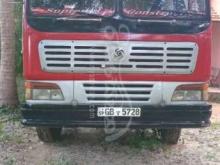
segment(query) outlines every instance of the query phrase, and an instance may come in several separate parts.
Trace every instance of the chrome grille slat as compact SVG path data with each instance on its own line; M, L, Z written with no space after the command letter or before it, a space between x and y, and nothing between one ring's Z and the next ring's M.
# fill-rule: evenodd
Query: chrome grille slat
M192 60L192 58L190 57L178 56L178 58L175 56L171 56L166 58L169 60Z
M100 59L98 58L103 59L104 58L108 59L108 57L106 57L106 55L101 56L103 55L96 55L95 57L92 55L75 55L74 58L82 58L95 59ZM92 57L91 58L91 56L92 56Z
M88 97L99 97L100 96L105 98L112 97L117 97L115 98L119 97L132 98L147 98L150 99L148 97L151 95L147 94L149 95L145 94L140 95L142 94L132 94L122 93L118 94L117 92L117 94L109 92L109 95L108 93L106 94L88 94L87 92ZM132 96L136 95L135 96L135 97ZM115 96L116 95L118 96Z
M97 61L93 61L89 60L90 61L76 61L77 64L92 64L100 65L101 68L101 65L107 63L108 62L102 62L102 64L101 63L97 63ZM85 63L85 62L86 62L87 63Z
M127 102L131 102L136 101L134 102L139 101L139 102L141 101L145 102L149 101L149 98L129 98L129 99L122 97L107 97L109 98L102 97L98 98L100 97L88 97L88 100L91 101L111 101L109 102L113 101L114 103L117 102L122 102L120 101Z
M49 64L71 64L69 61L69 63L66 61L59 61L61 60L57 61L50 61L50 60L46 63Z
M179 51L175 50L175 54L191 54L193 52L191 51ZM174 53L174 51L167 51L167 54L172 53Z
M92 55L96 53L102 53L104 54L109 53L105 50L93 49L89 49L85 50L83 49L77 50L79 49L76 50L75 48L75 54L79 53L78 52L82 53L86 53L84 52L89 53Z
M72 56L70 55L64 55L66 56L62 55L45 55L45 59L48 58L72 58Z
M127 89L127 90L124 88L123 87L115 89L110 87L105 87L103 88L95 88L95 91L119 91L117 90L123 91L127 91L125 92L130 91L144 91L142 90L137 89L139 88ZM84 87L86 91L87 90L94 90L94 87ZM147 91L150 91L152 89L150 88L143 88Z
M150 94L150 92L148 91L135 91L137 90L133 91L129 90L130 91L123 91L125 90L119 91L122 93L118 93L118 90L114 90L110 91L106 90L84 90L87 92L85 93L90 95L97 94L104 94L108 93L115 94L124 94L129 95L134 94L139 95Z
M158 54L163 53L164 50L131 50L132 53L145 53L148 54L146 53L154 54Z
M189 67L188 65L189 63L178 62L174 62L176 63L169 62L170 63L166 65L169 66L174 66L172 65L181 66L185 66Z
M39 45L39 51L42 69L49 72L58 72L60 73L65 72L88 73L105 73L109 69L111 73L150 73L173 74L190 74L194 71L196 64L198 53L198 47L196 43L190 42L150 42L128 41L87 41L81 40L73 41L59 40L61 41L47 40L42 40ZM120 49L124 51L124 55L122 59L118 59L114 56L116 49Z

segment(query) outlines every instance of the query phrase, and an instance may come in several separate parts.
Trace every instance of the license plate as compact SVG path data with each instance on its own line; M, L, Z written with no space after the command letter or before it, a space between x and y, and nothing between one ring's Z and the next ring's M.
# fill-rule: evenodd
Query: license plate
M141 108L130 108L114 107L99 107L97 112L97 116L100 117L141 117Z

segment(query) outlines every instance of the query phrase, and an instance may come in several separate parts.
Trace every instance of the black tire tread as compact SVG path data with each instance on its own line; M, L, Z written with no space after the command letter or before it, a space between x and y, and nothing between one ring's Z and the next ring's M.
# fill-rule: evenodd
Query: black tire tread
M173 128L175 129L162 129L161 132L161 138L164 143L169 144L177 144L181 135L181 129L177 128Z
M38 137L40 140L47 143L59 141L61 140L61 134L62 128L49 128L41 127L37 127L36 130Z

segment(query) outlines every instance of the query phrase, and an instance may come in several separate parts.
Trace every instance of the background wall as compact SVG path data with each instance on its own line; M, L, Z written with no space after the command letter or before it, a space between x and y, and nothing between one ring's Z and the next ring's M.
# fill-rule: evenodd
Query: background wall
M214 86L218 86L219 88L220 84L220 21L213 21L212 34L213 32L212 41L212 76L211 85Z
M212 66L215 67L220 68L220 22L213 22L213 32L212 47Z

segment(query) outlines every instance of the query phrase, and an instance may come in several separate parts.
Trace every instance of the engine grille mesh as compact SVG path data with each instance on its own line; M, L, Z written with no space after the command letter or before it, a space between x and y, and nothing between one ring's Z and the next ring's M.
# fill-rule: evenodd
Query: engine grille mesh
M92 103L95 102L101 103L104 102L110 103L114 103L114 104L118 102L121 103L133 103L131 102L140 103L145 103L151 100L150 99L150 98L152 90L154 86L153 84L148 83L135 83L129 82L131 83L116 82L112 83L94 82L85 82L87 83L83 83L83 87L87 100L88 101Z

